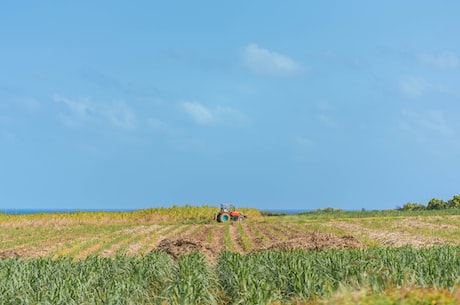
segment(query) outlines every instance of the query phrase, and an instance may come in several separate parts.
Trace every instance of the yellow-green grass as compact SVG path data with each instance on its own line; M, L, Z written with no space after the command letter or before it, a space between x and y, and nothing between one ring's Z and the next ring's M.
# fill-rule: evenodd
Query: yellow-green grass
M176 261L164 253L157 252L141 257L117 256L111 259L93 256L80 260L65 258L52 259L44 258L30 260L10 259L0 259L0 292L3 304L197 304L335 304L339 305L366 304L382 305L399 304L411 305L420 304L459 304L460 266L459 247L442 246L428 249L401 248L397 249L338 250L316 251L266 251L242 255L230 252L222 252L216 264L209 263L201 253L195 253L181 257Z
M9 227L38 227L42 226L53 227L58 227L72 225L97 224L97 225L106 224L137 224L156 223L189 222L204 223L212 221L214 214L220 210L216 207L204 206L183 206L185 207L156 208L127 212L83 212L61 213L45 213L22 215L13 215L0 213L0 228ZM260 218L261 214L258 210L249 208L238 209L250 218L255 219Z

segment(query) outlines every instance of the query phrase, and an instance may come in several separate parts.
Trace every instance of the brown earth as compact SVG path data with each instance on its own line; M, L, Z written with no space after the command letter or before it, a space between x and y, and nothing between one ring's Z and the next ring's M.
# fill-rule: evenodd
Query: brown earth
M353 248L360 249L364 248L364 245L356 238L352 236L336 236L336 235L318 232L313 232L311 233L307 233L303 236L290 239L286 241L278 242L272 244L267 247L262 248L259 250L281 250L285 251L294 250L316 250L339 249L349 249Z
M446 244L446 242L439 238L431 238L420 236L414 235L407 232L395 230L398 228L392 228L392 230L373 230L356 224L352 224L344 222L332 222L325 225L326 226L332 226L336 228L341 228L353 232L357 235L363 235L378 243L383 246L399 247L408 246L419 248L427 247Z
M1 250L0 253L0 259L3 258L16 258L21 256L18 252L11 250Z
M364 248L364 246L359 240L352 236L345 236L341 237L329 234L318 232L312 232L310 233L304 233L300 236L288 240L280 241L276 239L268 244L258 243L254 245L251 252L255 252L265 250L280 250L284 251L297 250L316 250L337 249ZM154 251L160 251L168 253L176 259L180 256L189 254L195 252L200 252L210 261L214 262L224 247L213 245L203 240L189 238L179 238L175 239L163 239ZM244 253L241 246L234 247L237 253ZM232 242L235 242L232 238Z
M184 238L180 238L172 240L166 239L161 240L155 251L165 252L169 254L176 259L183 255L187 255L195 252L199 252L205 256L209 261L215 261L220 251L218 248L213 247L207 242L194 239Z

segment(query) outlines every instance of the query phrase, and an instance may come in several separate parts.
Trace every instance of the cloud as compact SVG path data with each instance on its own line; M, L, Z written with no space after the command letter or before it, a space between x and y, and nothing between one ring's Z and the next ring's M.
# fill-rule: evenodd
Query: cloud
M61 103L65 105L72 116L84 120L89 120L93 119L96 115L96 111L90 104L90 100L73 100L56 94L53 98L55 102Z
M181 103L180 106L191 119L196 123L200 125L208 125L220 123L240 123L246 121L245 117L237 111L229 107L218 106L211 108L212 107L207 107L197 102L190 102L186 101Z
M330 116L322 114L320 114L319 116L318 114L318 119L321 124L329 128L336 128L337 126L337 124L335 120Z
M334 109L334 108L328 101L324 101L324 100L317 103L317 108L322 111L329 111Z
M123 102L118 103L114 104L107 108L103 113L113 125L123 129L134 129L136 126L136 117L133 111Z
M399 83L400 89L402 93L412 98L418 98L428 91L429 87L429 86L423 79L412 77L408 77L401 79Z
M412 76L407 76L409 77L404 77L399 80L399 87L402 93L410 98L417 99L429 93L435 92L440 93L445 93L449 91L445 86L432 84L421 78Z
M147 119L147 126L156 131L169 134L173 134L177 133L177 130L169 125L163 121L159 119L150 117L150 118Z
M136 126L136 115L125 103L121 102L104 104L105 103L96 103L89 99L72 99L58 95L54 95L54 101L65 106L66 110L66 113L61 113L61 120L67 125L75 127L90 123L110 124L121 129L134 129Z
M183 101L182 106L186 113L198 124L204 125L213 123L215 120L215 114L214 114L207 108L201 104L196 102L184 102Z
M447 122L443 111L434 111L422 112L404 111L402 119L400 123L400 130L409 135L419 142L426 142L445 138L451 139L456 138L457 134L456 130Z
M297 146L298 147L305 151L311 151L315 146L314 142L307 138L302 136L296 136L292 138L293 141Z
M451 52L447 52L440 54L436 55L428 54L419 54L418 57L419 62L427 66L433 67L439 69L453 69L457 68L459 64L459 60L455 53Z
M337 123L335 119L329 114L333 111L334 111L334 107L327 101L320 101L317 105L318 111L319 109L319 113L317 116L317 120L324 126L330 128L337 128Z
M251 44L246 46L243 52L243 58L246 64L250 70L258 74L264 75L277 76L293 76L299 74L302 70L301 65L292 59L285 55L280 54L261 47L255 44Z

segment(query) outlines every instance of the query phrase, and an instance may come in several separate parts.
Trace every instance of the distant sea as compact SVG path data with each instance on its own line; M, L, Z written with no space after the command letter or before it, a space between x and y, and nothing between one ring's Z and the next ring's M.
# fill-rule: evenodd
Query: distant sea
M311 212L315 210L297 209L274 209L272 210L261 210L261 212L271 213L284 214L290 214L290 215L302 213Z
M0 209L0 213L12 215L42 214L65 213L88 212L133 212L141 209ZM296 214L300 213L309 212L313 210L289 209L274 209L272 210L261 210L262 212L266 212L282 214Z
M39 214L43 214L64 213L88 212L130 212L137 211L137 209L0 209L0 213L2 213L12 215L16 215Z

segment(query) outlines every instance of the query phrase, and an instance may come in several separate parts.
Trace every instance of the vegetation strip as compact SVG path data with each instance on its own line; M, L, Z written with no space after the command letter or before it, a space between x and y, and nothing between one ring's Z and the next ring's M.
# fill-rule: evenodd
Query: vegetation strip
M349 295L356 291L367 291L363 298L389 291L401 291L397 287L407 287L405 293L421 293L422 289L430 289L428 297L434 299L436 295L432 288L439 289L439 295L453 302L429 304L456 304L460 299L458 292L460 288L460 247L444 246L425 249L404 248L388 249L310 251L265 251L244 255L225 251L219 256L216 264L210 264L200 252L183 256L175 263L168 254L158 252L142 257L118 256L114 258L91 257L75 261L69 258L50 259L43 258L24 261L20 259L0 259L0 292L3 304L41 303L64 304L244 304L297 303L312 304L319 298L330 298L340 291L341 295ZM394 293L385 297L397 299L401 296Z

